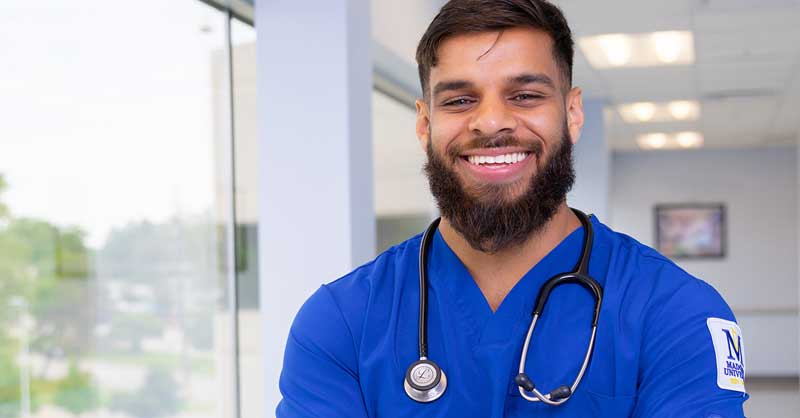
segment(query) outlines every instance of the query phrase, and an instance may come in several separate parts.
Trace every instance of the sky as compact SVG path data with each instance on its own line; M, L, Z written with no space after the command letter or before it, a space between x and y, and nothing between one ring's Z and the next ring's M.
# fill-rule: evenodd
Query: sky
M83 0L77 3L58 0L16 1L0 2L0 53L3 57L0 74L0 172L10 186L2 198L14 216L36 217L61 226L81 226L88 234L89 246L100 247L111 229L139 220L161 221L172 216L212 212L218 178L215 166L221 147L214 142L227 139L214 131L226 132L215 119L225 114L227 99L224 80L214 66L225 43L225 14L195 0L110 0ZM235 25L234 44L254 42L255 31L244 24Z

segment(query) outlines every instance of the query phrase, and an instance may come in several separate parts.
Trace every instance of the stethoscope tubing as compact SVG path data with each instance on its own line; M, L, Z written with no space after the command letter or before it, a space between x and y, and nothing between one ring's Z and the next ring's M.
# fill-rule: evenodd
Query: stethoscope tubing
M419 257L419 303L418 330L418 351L420 360L427 359L428 354L427 341L427 330L428 308L427 298L428 294L427 277L427 251L434 234L439 225L441 218L437 218L430 225L423 235Z
M570 388L570 393L574 393L582 379L588 366L594 346L597 326L593 325L589 344L580 370L575 380ZM566 402L570 397L554 401L550 399L550 394L543 395L538 389L534 388L532 392L534 397L527 394L522 386L518 386L519 394L527 400L533 402L541 401L549 405L557 406ZM529 327L526 337L521 355L518 372L523 375L529 347L535 325L539 316L537 313L533 318Z
M580 211L572 209L579 219L585 230L583 246L580 259L573 272L556 275L542 285L533 308L532 318L521 353L518 378L517 382L520 395L528 401L545 403L549 405L559 406L571 398L585 374L594 348L597 326L602 301L603 287L588 275L588 267L593 241L593 232L591 223L586 215ZM543 313L545 305L552 290L558 286L567 283L579 284L589 290L595 300L591 337L579 372L571 386L562 386L547 394L542 394L525 373L525 365L535 325ZM445 373L435 363L428 359L427 332L428 309L427 252L440 221L439 217L432 222L423 235L419 255L419 298L418 341L419 361L410 366L404 384L406 393L415 401L428 403L438 399L445 391L447 384ZM411 372L415 365L428 368L438 375L436 380L425 387L424 383L410 381ZM528 387L533 396L525 392Z

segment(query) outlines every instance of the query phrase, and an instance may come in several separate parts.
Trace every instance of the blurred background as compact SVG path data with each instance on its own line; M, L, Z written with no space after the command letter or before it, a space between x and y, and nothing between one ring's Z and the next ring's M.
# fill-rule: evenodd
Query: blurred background
M0 417L226 418L274 416L281 356L290 320L309 292L422 230L437 213L421 169L425 157L414 136L414 99L420 94L413 51L442 0L319 0L296 6L249 0L82 0L8 0L0 3L0 305ZM731 305L744 331L749 399L744 408L750 417L796 417L800 406L798 379L798 151L800 120L800 0L715 0L635 1L560 0L576 39L575 85L583 87L588 121L576 154L578 182L569 199L570 205L595 213L601 221L671 255L686 270L712 284ZM310 264L307 256L319 248L332 248ZM291 55L301 44L309 57ZM318 101L334 107L318 112ZM317 71L310 81L304 68Z

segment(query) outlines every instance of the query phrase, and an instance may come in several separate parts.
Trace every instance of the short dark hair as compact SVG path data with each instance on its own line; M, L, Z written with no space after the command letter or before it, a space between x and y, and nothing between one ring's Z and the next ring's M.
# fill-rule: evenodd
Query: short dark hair
M438 64L438 48L443 41L453 36L461 34L495 31L518 27L529 27L545 31L553 40L553 55L561 71L566 87L571 86L574 49L574 44L570 28L560 8L545 0L450 0L433 20L419 42L416 55L420 80L424 97L428 97L430 69Z

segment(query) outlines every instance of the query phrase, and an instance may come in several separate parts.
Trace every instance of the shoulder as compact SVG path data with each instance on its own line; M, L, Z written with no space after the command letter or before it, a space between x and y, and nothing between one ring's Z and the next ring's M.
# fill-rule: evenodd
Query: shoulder
M732 312L720 294L710 285L700 278L694 276L656 250L623 233L617 232L601 223L598 227L598 236L602 237L599 244L601 253L607 257L607 279L609 290L623 293L626 302L640 309L638 313L650 316L672 315L673 320L679 319L682 315L705 314L729 320L734 320Z
M418 235L388 249L372 260L358 267L351 272L333 281L323 285L303 304L295 319L292 329L293 333L308 329L314 330L315 339L321 336L317 331L320 318L325 318L331 332L337 333L333 340L341 341L344 336L351 340L356 347L360 345L364 322L371 306L389 303L407 280L411 269L416 271L418 253L421 236Z
M412 269L416 272L421 235L417 235L388 249L369 262L358 267L351 272L322 286L327 289L336 303L355 314L363 314L366 310L368 304L378 298L384 297L396 291L398 287L403 285ZM351 317L355 315L345 315Z
M637 366L638 374L638 399L636 416L690 416L700 408L725 416L741 416L741 403L744 398L744 373L741 344L741 333L731 309L721 296L711 285L694 276L654 249L625 234L618 233L601 224L599 235L603 237L599 251L608 258L607 283L609 308L607 319L622 321L616 325L639 346ZM731 352L739 358L737 367L729 367L727 339L732 339ZM671 390L678 390L689 395L676 398L668 396Z
M407 270L411 262L416 269L416 264L420 245L421 235L417 235L388 249L372 260L358 267L351 272L325 285L336 297L344 296L349 298L355 296L364 296L373 289L392 285L398 272Z

